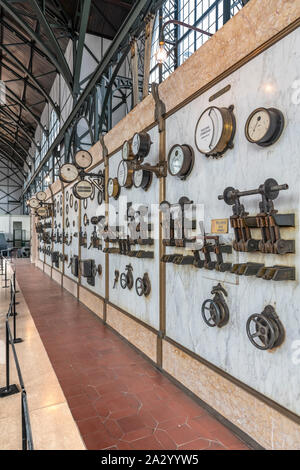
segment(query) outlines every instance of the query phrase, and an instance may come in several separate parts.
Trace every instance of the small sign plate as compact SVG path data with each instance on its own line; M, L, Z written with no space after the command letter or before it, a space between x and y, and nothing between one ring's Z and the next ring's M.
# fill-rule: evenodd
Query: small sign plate
M217 234L228 233L228 219L213 219L211 222L211 233Z

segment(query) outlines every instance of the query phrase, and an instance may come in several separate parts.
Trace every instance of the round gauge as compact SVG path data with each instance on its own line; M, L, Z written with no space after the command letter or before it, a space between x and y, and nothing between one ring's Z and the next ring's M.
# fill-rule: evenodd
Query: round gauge
M118 198L120 191L120 187L117 178L109 178L107 184L107 192L109 197L113 197L116 199Z
M133 170L132 170L127 162L123 160L121 160L118 167L117 174L118 184L119 182L120 187L130 188L132 186L133 182Z
M81 180L73 186L73 193L76 198L81 199L85 199L90 197L92 193L93 190L92 183L89 183L91 182L85 180Z
M28 204L30 208L37 209L35 208L39 207L39 202L36 198L32 197L34 198L29 199Z
M70 201L69 200L69 192L66 192L66 202Z
M79 201L75 200L74 207L74 211L77 212L78 208L78 202Z
M74 197L72 193L71 193L69 199L69 203L71 209L73 207Z
M88 199L84 199L83 204L84 209L87 209L88 205Z
M151 172L146 170L140 169L141 170L136 170L133 175L133 183L136 188L140 188L140 187L145 190L146 190L150 187L152 180L152 174Z
M197 123L195 130L195 143L198 150L208 157L211 156L217 158L223 155L226 150L233 147L233 140L235 133L235 118L233 112L233 107L226 108L208 107L201 115Z
M48 212L46 207L39 207L36 211L37 215L41 217L46 217Z
M69 210L69 206L67 203L66 208L66 213L68 216Z
M78 170L75 165L74 165L70 163L66 163L61 166L59 170L59 177L61 180L62 181L66 183L70 183L74 181L78 178L78 174L79 174Z
M141 158L145 158L148 154L149 153L151 144L152 144L151 139L149 134L145 132L140 132L142 133L136 133L133 138L132 141L132 152L134 156Z
M103 193L102 191L98 191L98 197L97 195L98 205L101 205L103 202Z
M76 166L82 169L87 169L92 164L93 160L92 156L88 151L84 150L81 150L77 152L74 158L74 159Z
M134 159L135 155L132 152L131 146L129 141L125 141L123 144L122 149L122 159L125 160L130 160Z
M69 219L67 216L66 221L66 227L68 228L70 224Z
M47 196L45 192L43 191L38 191L36 194L36 198L37 200L42 202L46 200Z
M281 111L274 108L258 108L251 113L247 120L245 127L245 134L248 141L252 143L255 143L260 146L266 147L271 145L277 141L281 135L284 127L284 117Z
M87 226L89 222L87 214L85 213L83 218L83 222L84 226Z
M179 178L183 180L191 173L193 167L194 161L194 153L192 148L188 145L174 145L170 150L168 156L168 170L171 175Z

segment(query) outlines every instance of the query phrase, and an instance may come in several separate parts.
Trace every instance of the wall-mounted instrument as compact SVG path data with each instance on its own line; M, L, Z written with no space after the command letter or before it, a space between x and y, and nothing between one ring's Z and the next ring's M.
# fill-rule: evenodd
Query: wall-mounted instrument
M109 178L107 182L107 189L108 197L111 198L118 199L120 192L120 186L117 178Z
M201 115L196 125L195 132L195 144L198 150L207 157L219 158L229 149L233 148L233 141L236 128L236 124L232 105L228 108L220 108L212 106L206 109Z
M201 310L202 317L207 326L212 327L217 327L221 328L227 324L229 320L229 310L225 299L228 295L225 289L220 285L220 283L213 287L211 293L214 298L205 300L202 305Z
M125 160L121 160L118 166L117 175L118 183L121 188L124 187L128 189L132 187L133 183L133 170L130 164L130 163Z
M150 294L151 290L151 285L148 273L144 273L143 277L138 277L135 282L135 289L138 296L142 296L143 295L146 297Z
M122 288L123 289L128 288L129 290L132 289L134 281L133 279L133 275L132 273L133 269L131 264L125 266L125 272L121 273L120 280L120 284Z
M186 144L181 145L177 144L170 149L168 156L168 170L171 175L176 177L184 181L190 174L193 168L194 162L194 152L192 147Z
M265 108L261 107L263 108L258 108L253 111L248 118L245 127L245 135L247 139L250 143L254 143L262 147L267 147L275 143L280 137L283 131L284 127L284 117L281 111L277 109L273 108Z

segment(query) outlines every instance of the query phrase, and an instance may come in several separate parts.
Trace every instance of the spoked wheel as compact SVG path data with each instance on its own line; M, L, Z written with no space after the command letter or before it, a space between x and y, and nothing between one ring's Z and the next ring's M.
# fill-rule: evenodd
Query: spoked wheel
M217 303L210 299L207 299L202 305L201 311L204 322L210 327L214 327L219 325L221 321L222 317L221 309L220 308Z

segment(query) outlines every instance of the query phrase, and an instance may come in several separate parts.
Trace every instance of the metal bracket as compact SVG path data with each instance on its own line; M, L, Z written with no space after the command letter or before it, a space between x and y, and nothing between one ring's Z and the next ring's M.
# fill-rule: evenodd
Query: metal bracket
M154 116L155 120L158 124L159 132L163 132L165 129L165 121L163 116L166 114L166 107L164 103L159 97L158 84L154 82L151 85L151 91L153 98L155 102L155 109Z

